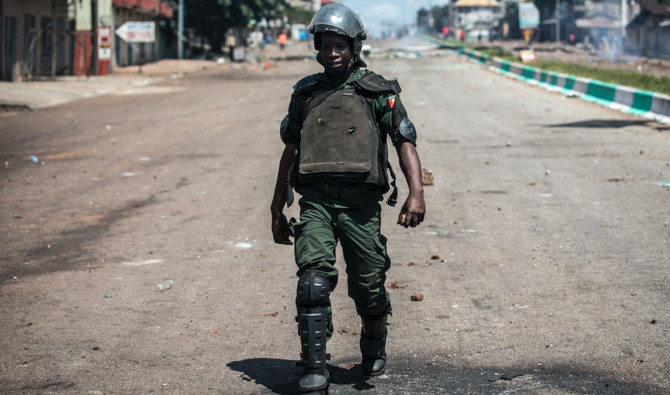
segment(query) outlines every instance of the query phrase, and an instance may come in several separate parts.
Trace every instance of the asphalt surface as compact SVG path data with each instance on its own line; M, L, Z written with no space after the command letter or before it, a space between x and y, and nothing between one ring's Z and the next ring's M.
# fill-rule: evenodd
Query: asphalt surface
M294 318L295 269L290 248L272 243L269 207L282 145L277 134L294 82L320 68L311 60L276 61L263 67L219 65L173 77L157 74L128 94L106 94L30 111L10 112L0 118L2 177L0 181L0 316L0 391L4 393L189 393L240 394L295 393L301 370L293 364L300 354ZM447 53L408 51L403 56L370 58L369 67L385 76L400 78L403 100L419 131L418 149L424 166L434 172L434 185L426 186L427 220L415 230L394 226L398 208L383 207L383 229L393 262L388 284L394 312L389 329L387 374L370 380L360 375L358 344L359 320L346 294L344 262L338 262L342 278L332 296L336 331L330 346L331 393L448 394L661 394L670 392L669 301L670 191L662 182L670 177L670 145L668 127L512 81ZM156 293L155 284L173 279L172 289ZM421 303L410 300L415 292L425 295ZM400 199L407 192L401 180ZM286 214L298 216L294 206Z

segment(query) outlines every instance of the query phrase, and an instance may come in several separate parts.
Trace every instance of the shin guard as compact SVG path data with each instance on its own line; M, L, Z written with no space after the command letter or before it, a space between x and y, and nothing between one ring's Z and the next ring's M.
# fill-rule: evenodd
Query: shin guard
M296 303L297 307L297 313L298 329L301 341L301 358L303 366L303 373L299 387L300 392L312 392L324 390L328 387L329 374L326 365L327 355L326 351L328 316L328 308L330 286L327 278L313 272L309 272L300 277L298 284Z
M362 320L362 325L360 343L360 350L362 354L362 361L361 366L364 374L370 376L377 376L383 374L385 370L387 356L385 350L387 335L387 317L392 313L390 304L387 299L382 302L368 307L364 307L357 305L357 310Z

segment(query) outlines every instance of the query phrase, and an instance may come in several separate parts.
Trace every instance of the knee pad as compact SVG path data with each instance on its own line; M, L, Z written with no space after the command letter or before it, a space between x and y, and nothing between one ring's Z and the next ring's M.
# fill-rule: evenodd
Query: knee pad
M384 299L383 301L375 303L374 305L368 306L364 306L358 303L356 305L357 312L361 317L364 322L385 320L388 315L392 315L392 311L390 302L388 299Z
M386 299L371 306L362 306L358 304L356 306L358 314L361 316L362 322L362 336L371 339L378 339L385 338L387 331L387 317L392 314L390 300Z
M326 304L329 300L329 296L331 289L329 280L326 276L313 272L306 272L299 279L297 287L296 305L308 307L319 306Z

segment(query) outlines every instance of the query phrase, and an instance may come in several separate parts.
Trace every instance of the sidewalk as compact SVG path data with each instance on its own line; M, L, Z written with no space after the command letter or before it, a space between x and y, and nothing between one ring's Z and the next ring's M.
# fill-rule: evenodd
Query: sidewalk
M68 76L58 77L54 80L22 82L0 82L0 111L17 111L34 110L91 97L113 94L124 94L146 86L154 82L169 78L177 78L182 75L198 72L210 68L221 66L215 61L191 60L163 60L142 66L142 73L139 72L139 66L132 66L121 68L115 68L113 74L106 76Z

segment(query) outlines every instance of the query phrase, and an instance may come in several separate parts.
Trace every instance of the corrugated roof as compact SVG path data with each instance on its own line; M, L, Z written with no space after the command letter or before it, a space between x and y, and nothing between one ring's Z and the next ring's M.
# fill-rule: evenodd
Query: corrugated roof
M644 2L644 1L640 3L640 7L653 15L660 16L670 16L670 5L653 3L651 2Z

